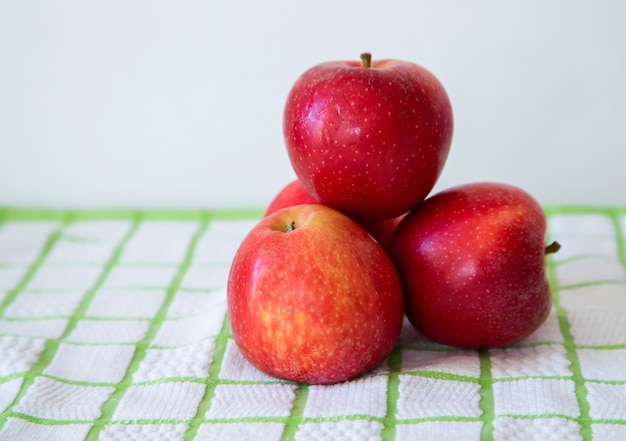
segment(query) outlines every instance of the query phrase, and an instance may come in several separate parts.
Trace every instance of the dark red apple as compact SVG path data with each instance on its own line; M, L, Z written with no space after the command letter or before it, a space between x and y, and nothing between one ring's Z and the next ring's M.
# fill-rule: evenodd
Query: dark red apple
M264 217L280 209L302 204L311 204L316 202L306 191L297 179L284 186L269 204L264 215ZM384 249L388 251L390 246L392 237L396 227L404 215L393 218L379 221L356 221L363 227L379 242Z
M296 81L289 93L284 110L283 130L289 158L297 176L306 190L316 201L337 209L354 219L377 220L391 219L409 211L428 195L436 183L448 156L453 135L453 115L450 100L440 81L424 67L406 61L389 59L372 61L370 54L362 54L362 61L341 61L321 63L304 72Z
M262 219L242 241L232 263L227 286L228 308L233 337L245 358L262 371L277 378L313 384L335 383L358 376L376 367L389 355L399 336L404 315L401 285L393 263L379 244L358 224L334 209L319 204L305 204L279 210Z
M551 292L546 273L546 253L558 250L558 243L546 247L546 218L541 206L531 195L519 188L499 183L472 183L445 190L427 199L406 216L396 230L391 247L391 256L398 270L404 289L406 315L417 330L430 339L443 344L465 348L492 348L505 346L520 341L535 331L547 319L551 306Z
M377 221L360 220L356 222L363 227L388 253L390 249L393 235L397 226L406 214L405 214L389 219Z

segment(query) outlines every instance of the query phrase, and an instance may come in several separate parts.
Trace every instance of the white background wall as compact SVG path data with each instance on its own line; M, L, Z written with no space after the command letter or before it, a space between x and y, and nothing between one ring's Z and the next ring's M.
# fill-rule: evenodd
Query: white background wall
M401 58L424 65L439 77L448 91L455 111L455 134L450 157L436 189L476 180L499 180L526 188L543 204L626 204L626 2L620 0L576 1L478 1L364 0L166 1L0 0L0 206L205 208L265 206L277 191L294 177L282 140L282 107L290 87L302 71L322 61L355 58L363 51L372 51L374 58Z

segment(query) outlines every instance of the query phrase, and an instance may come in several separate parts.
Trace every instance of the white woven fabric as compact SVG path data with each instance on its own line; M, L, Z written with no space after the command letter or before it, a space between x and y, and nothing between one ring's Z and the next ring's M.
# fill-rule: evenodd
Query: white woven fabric
M226 313L226 282L230 263L239 243L258 218L229 213L103 213L97 216L58 212L40 216L0 208L0 441L8 440L315 440L585 440L626 440L626 208L552 208L547 210L550 237L559 240L563 249L549 258L549 273L555 300L550 317L531 337L511 347L478 352L444 347L422 337L406 321L398 344L389 360L365 376L332 386L309 386L280 381L257 370L245 360L232 339Z

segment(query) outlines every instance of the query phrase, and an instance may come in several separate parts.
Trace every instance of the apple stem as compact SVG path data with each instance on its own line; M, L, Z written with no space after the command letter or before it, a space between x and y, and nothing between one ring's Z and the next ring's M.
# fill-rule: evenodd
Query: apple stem
M561 245L556 241L552 242L552 243L545 247L545 254L552 254L557 252L561 247Z
M295 221L292 221L291 224L286 226L285 232L287 232L287 233L292 231L296 229Z
M371 53L365 52L360 55L360 56L363 66L364 67L368 68L371 67L371 57L372 59Z

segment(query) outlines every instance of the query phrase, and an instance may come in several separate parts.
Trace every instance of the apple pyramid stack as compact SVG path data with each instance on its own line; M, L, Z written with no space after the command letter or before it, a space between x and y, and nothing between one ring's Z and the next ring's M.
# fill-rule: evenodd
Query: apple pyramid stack
M450 100L441 82L424 67L402 60L374 60L365 52L360 60L319 63L302 74L291 88L284 110L283 133L289 158L298 179L281 190L268 207L264 217L243 240L233 260L228 283L228 306L233 336L244 356L259 369L278 378L314 384L334 383L354 378L374 368L388 356L398 340L404 315L421 334L442 344L472 349L508 346L528 336L546 320L551 306L551 291L546 274L545 255L558 250L558 242L546 246L546 219L540 204L525 191L507 184L488 182L469 183L429 196L443 169L452 144L453 116Z

